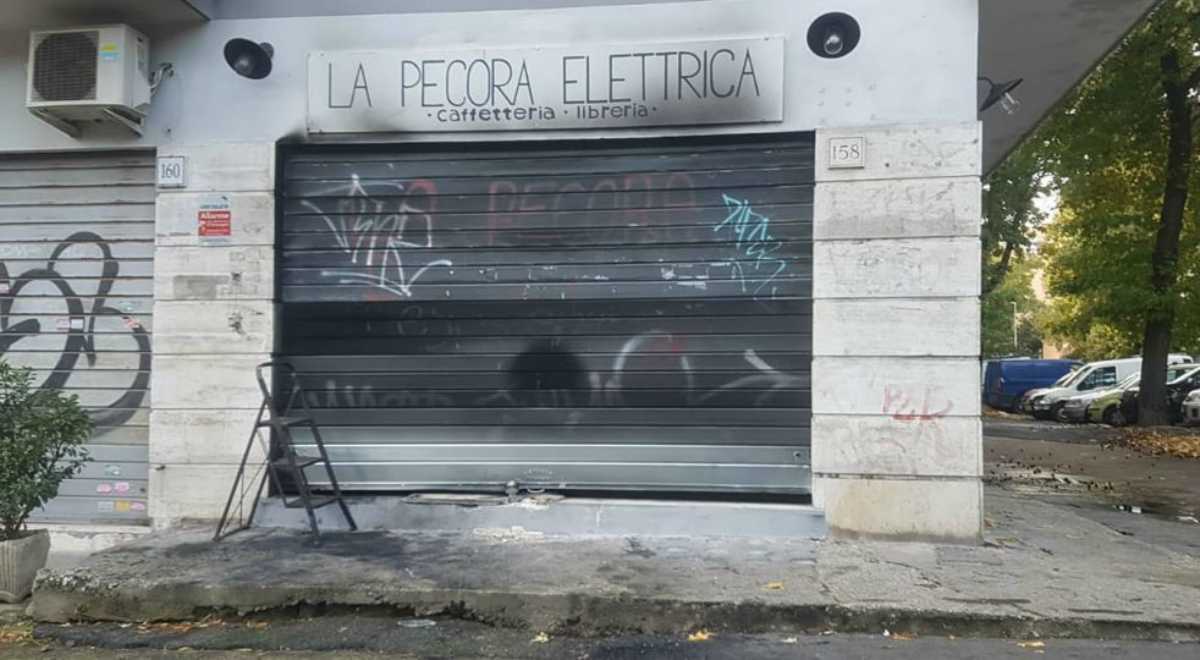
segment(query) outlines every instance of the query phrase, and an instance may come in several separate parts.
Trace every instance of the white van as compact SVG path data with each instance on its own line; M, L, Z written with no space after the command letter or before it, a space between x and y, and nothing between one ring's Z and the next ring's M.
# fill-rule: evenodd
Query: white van
M1057 417L1058 408L1064 404L1066 399L1081 393L1113 388L1130 375L1140 373L1142 361L1141 356L1123 359L1100 361L1087 364L1075 371L1056 386L1038 394L1031 399L1031 406L1034 417L1041 419L1053 419ZM1168 358L1168 364L1193 363L1193 358L1184 354L1171 354Z

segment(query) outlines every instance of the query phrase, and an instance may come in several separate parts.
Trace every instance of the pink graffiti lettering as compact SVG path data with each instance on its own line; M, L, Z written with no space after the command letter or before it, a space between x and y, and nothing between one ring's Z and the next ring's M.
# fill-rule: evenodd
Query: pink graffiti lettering
M897 387L888 385L884 387L882 412L898 421L912 422L935 421L946 416L953 410L953 404L947 400L940 409L932 410L931 401L932 387L926 387L923 397L918 402L907 392Z

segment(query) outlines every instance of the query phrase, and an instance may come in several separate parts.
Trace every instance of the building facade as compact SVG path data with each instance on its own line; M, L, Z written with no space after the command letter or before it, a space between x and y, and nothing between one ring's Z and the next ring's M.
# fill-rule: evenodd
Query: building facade
M225 15L195 3L113 3L111 9L29 27L49 30L125 23L144 35L154 88L141 127L88 119L57 127L24 107L32 66L29 29L2 33L0 65L0 357L35 369L40 382L77 393L98 417L92 462L43 513L43 520L164 525L219 516L261 400L253 368L273 358L291 361L310 397L344 489L360 492L551 490L623 497L758 497L796 503L797 515L818 515L837 534L972 541L982 528L979 344L981 127L977 117L979 14L975 0L896 3L885 0L712 0L674 3L595 2L430 12L321 15L259 2ZM99 42L99 68L139 54ZM848 27L829 45L827 20Z

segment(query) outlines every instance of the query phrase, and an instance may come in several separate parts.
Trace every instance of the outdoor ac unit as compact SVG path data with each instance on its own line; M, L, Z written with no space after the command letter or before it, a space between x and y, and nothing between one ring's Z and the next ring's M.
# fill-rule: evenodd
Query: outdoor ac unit
M74 137L78 137L81 124L92 121L114 121L140 135L143 121L151 99L149 68L149 39L125 24L35 31L31 32L27 84L26 107L35 115Z

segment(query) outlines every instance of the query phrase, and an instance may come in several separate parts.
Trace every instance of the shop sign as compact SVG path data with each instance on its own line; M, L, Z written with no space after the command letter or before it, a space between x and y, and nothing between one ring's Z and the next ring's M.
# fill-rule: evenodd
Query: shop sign
M430 131L579 129L712 124L780 122L783 118L784 41L781 36L692 42L430 51L317 51L308 56L308 129L315 133L425 132Z

